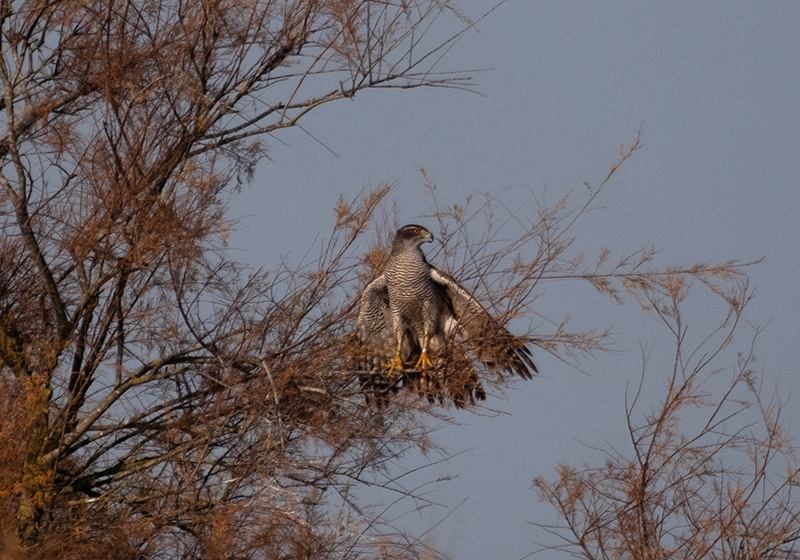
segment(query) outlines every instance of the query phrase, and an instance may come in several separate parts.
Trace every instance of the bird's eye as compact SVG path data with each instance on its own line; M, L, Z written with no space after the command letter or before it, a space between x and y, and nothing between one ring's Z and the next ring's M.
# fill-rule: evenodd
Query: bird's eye
M420 229L416 228L413 231L413 233L414 235L418 235L420 233Z

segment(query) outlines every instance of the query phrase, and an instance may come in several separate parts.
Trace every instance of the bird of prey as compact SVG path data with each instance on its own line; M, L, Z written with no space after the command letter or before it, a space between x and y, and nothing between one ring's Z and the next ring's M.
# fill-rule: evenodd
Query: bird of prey
M397 231L384 273L368 284L362 295L357 334L364 355L372 368L386 370L390 379L401 372L408 378L410 372L418 372L417 380L427 384L423 389L442 400L445 387L457 407L486 397L474 366L474 357L499 377L506 372L513 372L526 379L538 372L524 338L515 337L490 315L476 299L450 275L429 265L420 245L434 241L433 235L421 225L405 225Z

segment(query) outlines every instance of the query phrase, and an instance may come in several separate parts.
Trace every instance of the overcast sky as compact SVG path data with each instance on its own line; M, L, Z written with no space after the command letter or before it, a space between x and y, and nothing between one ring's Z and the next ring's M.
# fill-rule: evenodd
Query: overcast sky
M442 69L483 69L474 75L476 93L439 89L370 92L317 110L302 125L314 138L295 128L268 140L272 160L260 166L254 182L232 200L232 216L242 218L231 243L242 260L270 269L287 248L299 259L314 240L330 232L337 197L353 198L365 187L398 182L390 198L397 203L399 223L421 222L430 211L418 167L424 167L437 185L440 203L457 203L476 193L499 193L523 214L533 212L531 193L553 203L569 191L583 197L583 182L599 185L618 156L620 144L629 145L641 126L645 146L619 170L594 213L580 227L578 244L591 258L604 244L621 256L651 243L662 250L658 262L663 266L767 258L749 271L756 296L747 315L753 325L767 326L757 343L760 371L796 394L792 408L799 409L798 352L800 345L800 106L800 4L796 2L584 2L508 0L459 41L444 60ZM583 359L584 375L534 347L534 354L542 376L489 398L485 406L502 414L453 413L458 425L442 427L435 437L453 453L469 450L429 470L428 476L459 476L431 496L445 507L432 508L410 523L428 527L447 517L430 535L432 542L455 559L520 558L536 549L534 542L545 537L529 523L549 521L551 512L530 489L533 476L552 476L557 464L598 464L603 457L592 448L615 442L625 449L624 394L626 381L637 380L641 369L640 344L653 348L654 359L670 349L664 328L630 303L621 307L596 294L588 285L543 292L541 300L553 316L565 308L579 327L614 328L616 353ZM654 396L668 364L650 363L649 380ZM488 4L480 0L457 2L465 13L478 17ZM720 310L712 304L698 309L700 331ZM800 424L800 414L794 412L794 431ZM747 343L747 329L737 341ZM282 239L280 246L264 239Z

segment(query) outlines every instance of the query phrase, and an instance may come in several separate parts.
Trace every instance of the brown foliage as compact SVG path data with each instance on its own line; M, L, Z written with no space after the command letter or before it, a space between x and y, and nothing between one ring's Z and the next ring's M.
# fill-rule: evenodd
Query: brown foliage
M226 191L250 179L265 151L261 136L296 124L315 107L374 87L465 86L460 75L437 74L434 65L451 40L433 40L438 17L454 13L446 1L379 2L273 0L181 2L162 0L33 2L11 0L0 5L1 78L0 197L0 533L5 557L44 558L404 558L435 554L358 500L357 489L381 484L404 495L414 492L375 479L389 460L412 448L429 449L426 419L437 410L409 393L392 393L382 409L366 405L349 345L360 289L384 262L389 220L374 219L389 187L337 206L335 227L314 263L257 272L232 260L226 251ZM444 245L440 258L503 321L532 313L538 282L580 279L617 298L619 287L637 297L670 280L677 296L684 276L709 281L738 273L735 265L644 271L653 254L645 250L605 270L606 253L591 271L569 254L572 225L594 201L602 186L571 214L566 203L544 209L508 242L501 232L497 202L434 211ZM559 317L551 333L536 332L535 343L562 359L605 346L604 332L573 333ZM380 232L369 248L361 242L372 225ZM469 237L483 217L482 238Z
M341 491L364 471L410 445L425 446L424 431L412 422L416 409L398 410L395 430L387 436L380 417L363 407L354 377L346 375L340 343L354 304L341 298L343 277L353 268L345 260L384 191L379 190L352 211L342 211L330 245L314 271L283 268L271 274L254 273L226 257L225 189L249 180L264 152L261 136L295 124L312 109L370 87L463 86L463 78L435 72L433 55L448 46L429 37L440 15L457 15L441 0L408 3L274 0L191 2L152 0L42 3L22 0L5 2L0 9L2 99L0 103L0 332L2 533L7 540L16 534L29 557L184 557L283 556L296 547L310 547L305 556L352 556L372 547L368 531L355 531L359 514L326 533L329 495Z
M675 355L664 395L654 408L643 411L642 395L650 367L645 363L640 384L628 402L627 413L630 449L609 449L601 466L559 467L555 481L537 477L533 483L541 499L554 507L561 524L542 527L561 542L544 548L564 550L574 557L590 559L718 559L741 560L798 558L797 540L800 535L800 509L795 495L800 467L797 453L780 415L785 403L776 397L765 400L754 364L753 348L738 354L733 367L719 367L742 319L742 311L750 296L745 281L723 295L728 304L723 322L692 348L681 310L687 299L689 284L682 277L670 274L646 289L641 296L666 324L675 342ZM714 274L725 277L725 273L715 269Z

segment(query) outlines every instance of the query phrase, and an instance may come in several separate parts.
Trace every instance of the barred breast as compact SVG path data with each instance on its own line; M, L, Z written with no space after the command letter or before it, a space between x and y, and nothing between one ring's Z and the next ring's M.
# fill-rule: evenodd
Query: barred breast
M437 286L430 277L429 266L418 250L405 252L390 259L384 272L389 290L389 301L392 312L401 315L407 325L412 326L420 337L425 322L431 324L435 330L439 329L436 319L439 314L434 311L440 309L445 305L440 292Z

